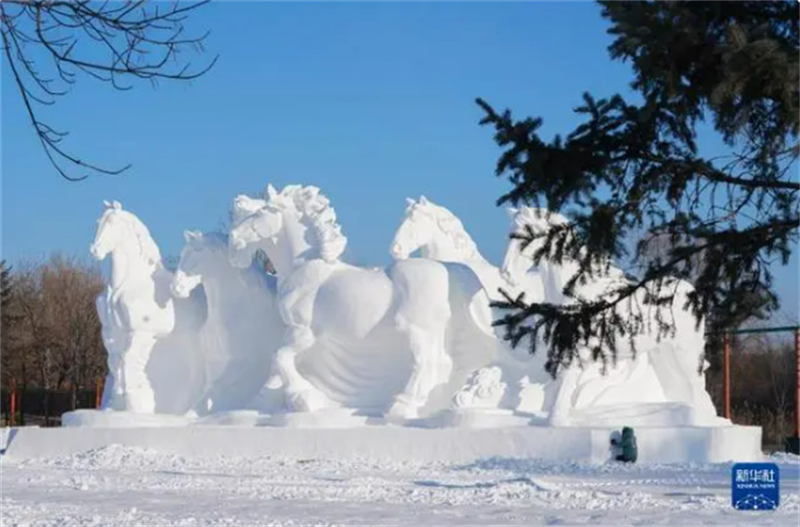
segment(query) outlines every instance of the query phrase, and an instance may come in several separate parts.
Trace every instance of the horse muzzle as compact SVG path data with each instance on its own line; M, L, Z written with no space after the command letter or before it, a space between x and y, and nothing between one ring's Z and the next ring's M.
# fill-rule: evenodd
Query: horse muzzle
M394 243L391 248L390 252L392 257L398 260L403 260L408 258L409 254L407 251L404 251L400 243Z
M101 260L106 256L106 252L101 252L97 245L94 243L92 243L89 248L89 251L93 258L98 259L96 260Z

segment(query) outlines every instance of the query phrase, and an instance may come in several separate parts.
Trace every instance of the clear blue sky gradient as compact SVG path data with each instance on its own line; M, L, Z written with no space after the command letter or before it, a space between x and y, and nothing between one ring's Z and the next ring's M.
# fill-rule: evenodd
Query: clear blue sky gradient
M519 116L536 115L544 117L543 136L568 132L579 122L572 111L586 90L596 95L629 94L630 67L610 60L606 49L611 40L597 5L588 2L464 3L224 3L203 6L187 23L191 31L211 30L205 60L219 53L219 62L207 75L189 83L138 84L133 91L119 92L90 78L82 78L69 95L44 114L51 124L70 130L67 146L84 158L110 167L134 163L131 172L122 177L95 177L77 184L61 180L49 165L33 133L5 60L2 69L2 256L12 262L45 256L55 251L86 257L104 199L116 199L146 222L165 256L179 255L183 229L213 230L225 222L231 201L239 193L259 193L269 182L278 187L295 182L319 186L330 197L349 240L347 260L362 265L384 265L390 261L387 248L404 215L405 197L427 196L460 216L486 257L498 264L507 245L508 216L493 203L510 185L493 174L499 152L489 129L477 126L482 113L472 100L480 95L498 108L510 107ZM798 259L796 250L788 267L774 267L785 313L796 318L798 311ZM705 149L721 148L714 134L700 134Z

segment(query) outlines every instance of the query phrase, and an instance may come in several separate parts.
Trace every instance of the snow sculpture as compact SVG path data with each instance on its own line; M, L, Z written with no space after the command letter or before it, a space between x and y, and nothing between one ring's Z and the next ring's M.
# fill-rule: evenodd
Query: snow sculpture
M108 356L109 374L104 388L103 407L149 414L157 410L169 413L186 411L188 402L193 398L191 392L196 386L195 361L187 359L185 351L193 346L193 337L197 324L198 298L175 303L170 293L171 273L163 267L160 254L146 227L136 216L124 210L119 202L105 203L106 209L99 220L95 238L90 248L91 254L99 260L111 257L111 281L105 292L98 297L97 306ZM184 382L178 387L170 377L180 370ZM165 349L171 356L164 356Z
M446 262L466 265L477 275L490 300L503 300L501 289L515 295L524 291L528 299L545 299L544 281L539 273L529 272L513 283L482 256L477 246L458 218L449 210L421 196L419 200L407 199L406 217L397 231L390 246L390 254L397 260L406 260L412 253L419 252L420 257ZM470 372L491 362L500 367L507 382L520 388L511 400L517 400L517 408L528 408L536 404L541 404L541 398L531 390L523 391L519 381L526 377L540 384L548 384L550 379L544 368L543 355L532 357L522 350L511 350L502 340L502 333L496 332L496 340L493 347L494 353L487 358L482 358L483 362L473 362L462 377L466 377ZM501 315L488 310L489 323ZM527 397L534 397L537 402L531 401ZM509 246L509 251L517 249Z
M718 420L715 409L705 386L704 374L698 372L704 348L703 325L698 326L692 314L682 309L693 286L684 281L676 280L669 287L676 291L671 308L676 328L674 337L667 336L660 339L648 332L641 333L635 339L639 356L635 358L626 356L624 348L620 350L620 358L609 375L602 372L602 365L595 363L587 356L581 361L589 366L584 368L570 367L560 377L555 399L549 409L550 424L568 424L571 412L621 403L675 403L685 406L689 412L688 422L681 424L712 424ZM562 293L564 285L578 270L577 262L565 261L561 265L549 264L544 276L546 296L552 303L567 302ZM552 225L567 223L566 217L541 209L524 207L512 211L513 224L519 229L529 224L535 232L542 232ZM507 253L502 272L513 282L523 277L533 265L532 255L542 243L534 241L522 253L517 246ZM577 294L588 300L625 283L627 279L619 269L610 265L607 274L596 277L594 281L578 287ZM643 305L643 290L638 297L639 305ZM653 328L656 321L650 321Z
M452 403L454 408L460 409L473 408L482 408L491 409L498 408L506 389L506 384L501 381L502 371L500 367L495 366L478 369L468 378L461 390L454 395Z
M704 377L696 373L703 347L702 330L698 330L692 316L680 309L691 286L681 281L674 304L678 326L678 338L658 340L647 333L638 336L636 344L641 353L636 359L622 355L618 363L605 372L585 354L583 365L568 368L554 381L544 371L544 356L534 357L525 365L507 359L515 355L508 349L498 357L505 377L519 386L517 411L548 416L551 425L569 425L572 412L590 415L593 408L625 404L630 402L664 404L671 403L683 405L689 414L681 424L715 423L718 418L704 385ZM453 213L423 197L416 201L409 199L405 219L395 236L390 251L393 257L403 260L418 250L421 257L465 264L475 272L493 299L501 299L500 287L513 296L524 291L527 299L560 303L565 301L562 293L564 284L577 270L576 264L553 265L544 260L534 267L532 255L539 245L533 243L521 252L518 240L511 239L501 270L494 267L483 258L461 222ZM548 228L551 222L565 222L565 218L534 208L509 209L513 233L530 224L537 231ZM579 293L588 299L625 281L622 271L611 265L606 275L580 289Z
M637 357L627 356L622 348L618 362L605 370L580 349L581 363L568 367L554 381L544 370L545 353L531 357L523 350L512 350L491 323L499 317L489 302L524 292L527 299L566 302L561 289L578 268L573 262L533 264L536 242L521 252L517 240L511 240L501 267L492 266L482 255L462 223L451 211L424 198L408 201L405 218L389 246L395 262L384 269L363 269L340 261L347 243L330 202L316 187L291 185L279 192L269 185L264 198L236 197L232 211L233 226L228 234L185 231L185 245L175 274L166 269L146 226L117 202L107 203L90 250L97 259L111 258L110 285L97 301L109 367L102 408L150 415L136 422L264 424L274 426L353 426L368 416L427 426L495 427L540 425L563 426L636 425L675 426L720 424L698 368L704 343L703 332L682 308L691 285L678 281L673 309L677 335L659 340L646 332L636 338ZM536 208L510 209L512 232L527 224L538 231L565 218ZM579 288L578 293L588 299L626 282L622 272L612 266L607 274ZM258 249L267 253L277 273L271 276L252 262ZM122 423L126 415L104 413L98 422ZM76 414L66 419L75 424L88 417Z
M326 197L315 187L288 186L279 192L269 185L268 198L262 204L241 195L234 203L234 217L239 220L229 234L230 260L239 267L249 267L256 249L263 249L274 264L278 278L278 303L281 315L288 328L273 361L269 388L284 388L289 408L296 411L314 411L335 405L328 395L298 369L298 358L317 344L330 348L337 347L345 354L350 346L358 347L379 333L394 332L393 339L407 342L413 361L410 378L389 409L389 416L408 419L417 417L435 388L449 382L453 364L447 345L446 332L452 324L467 324L493 336L492 330L470 313L470 299L461 299L459 288L467 282L468 269L424 259L399 262L384 270L365 269L346 264L339 260L347 242ZM372 353L387 353L376 345ZM335 380L323 378L321 382L331 384ZM333 377L335 373L330 371L322 377Z
M255 264L245 269L233 268L228 258L228 236L220 233L202 233L198 231L185 231L186 244L182 252L177 270L171 284L173 293L179 298L187 298L196 287L201 286L205 292L208 308L206 320L199 332L198 338L204 357L205 375L204 394L194 409L199 415L245 408L251 403L264 385L268 376L269 366L285 327L279 316L275 300L277 292L277 279L267 274Z

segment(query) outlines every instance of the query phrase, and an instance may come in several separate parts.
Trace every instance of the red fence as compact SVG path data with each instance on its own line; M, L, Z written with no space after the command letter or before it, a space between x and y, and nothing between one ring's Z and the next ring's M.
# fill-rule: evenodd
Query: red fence
M99 407L102 393L102 383L99 379L95 387L58 390L47 390L40 388L22 387L13 382L9 386L0 388L0 411L7 425L41 424L45 426L58 425L62 414L69 411L82 408L94 408Z

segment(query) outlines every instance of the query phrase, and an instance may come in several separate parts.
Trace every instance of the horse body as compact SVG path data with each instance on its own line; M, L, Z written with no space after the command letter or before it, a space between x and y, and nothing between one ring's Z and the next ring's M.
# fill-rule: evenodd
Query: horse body
M103 397L105 407L142 413L153 413L157 410L179 412L189 397L188 391L169 386L163 379L158 379L159 373L170 370L163 363L174 365L180 354L174 351L172 358L164 357L164 350L179 346L188 347L186 332L180 334L175 329L193 325L185 320L178 321L177 310L170 293L171 274L163 266L158 249L144 224L130 212L124 211L118 202L106 205L106 210L98 222L98 230L89 252L100 261L111 254L111 282L105 293L98 298L96 303L103 328L103 338L108 354L109 375ZM195 308L182 301L180 311L191 318L196 316ZM191 386L192 366L185 363L186 387ZM154 363L154 356L160 357Z
M502 292L514 297L524 292L527 300L544 300L544 286L541 272L536 271L521 273L512 280L484 258L461 222L452 212L422 196L418 201L407 199L406 218L398 229L391 245L390 253L399 262L409 261L409 255L418 251L421 258L413 261L428 259L466 266L477 276L488 300L498 301L506 299ZM490 359L503 364L503 370L510 385L517 385L526 376L529 383L547 383L549 379L544 369L544 362L541 356L520 356L503 343L501 333L494 331L494 342L485 342L483 346L495 350ZM487 326L500 316L485 303L473 303L473 308L478 308ZM461 378L465 379L471 372L468 368L483 365L472 361L470 366L463 366ZM516 257L517 249L515 240L509 244L507 259L511 253Z
M674 294L671 310L675 327L674 335L661 336L653 335L650 327L656 324L651 313L644 313L646 328L634 337L635 348L642 356L635 357L623 352L613 366L611 375L606 375L598 365L580 368L568 367L557 381L558 386L550 406L551 424L566 423L571 410L619 403L624 399L655 403L675 402L682 403L691 408L696 424L716 420L716 411L706 390L703 374L699 372L704 346L703 324L698 325L691 314L684 311L687 296L693 289L690 283L676 279L672 285ZM547 263L546 288L548 301L557 304L574 301L564 296L563 290L568 280L578 272L578 264L572 260L558 264ZM577 286L576 295L586 300L592 300L628 283L622 271L612 265L585 284ZM544 232L553 225L567 223L566 217L543 210L523 207L515 213L514 224L519 228L524 225L532 226L535 232ZM517 256L507 255L503 271L510 276L520 276L532 262L531 256L541 244L535 241ZM645 291L635 294L634 302L646 310ZM591 363L588 350L583 350L581 362ZM625 310L628 306L620 304L616 309Z
M248 265L255 250L264 249L277 269L280 314L288 327L281 346L276 354L269 386L273 388L284 387L290 408L302 411L311 411L335 404L296 367L298 356L323 342L331 342L342 348L365 348L373 338L377 344L388 335L395 342L398 335L406 339L412 362L410 378L388 411L390 415L405 418L415 418L433 390L449 380L452 366L447 350L447 328L452 316L450 272L444 264L429 260L398 263L384 270L362 269L342 263L339 259L346 243L327 200L313 187L289 186L279 193L270 187L265 206L255 212L238 212L241 219L230 234L231 261L241 267ZM386 357L379 360L386 370L393 358ZM353 376L355 372L344 372L344 376ZM332 370L328 375L334 376L338 373Z
M222 234L185 231L186 244L181 254L180 262L171 284L173 294L179 298L187 298L196 287L202 285L208 303L208 315L198 334L199 350L196 358L205 365L204 393L195 407L196 412L202 414L240 409L253 401L266 381L272 356L276 350L276 344L285 329L276 307L276 280L253 265L245 269L233 268L228 259L228 238Z

